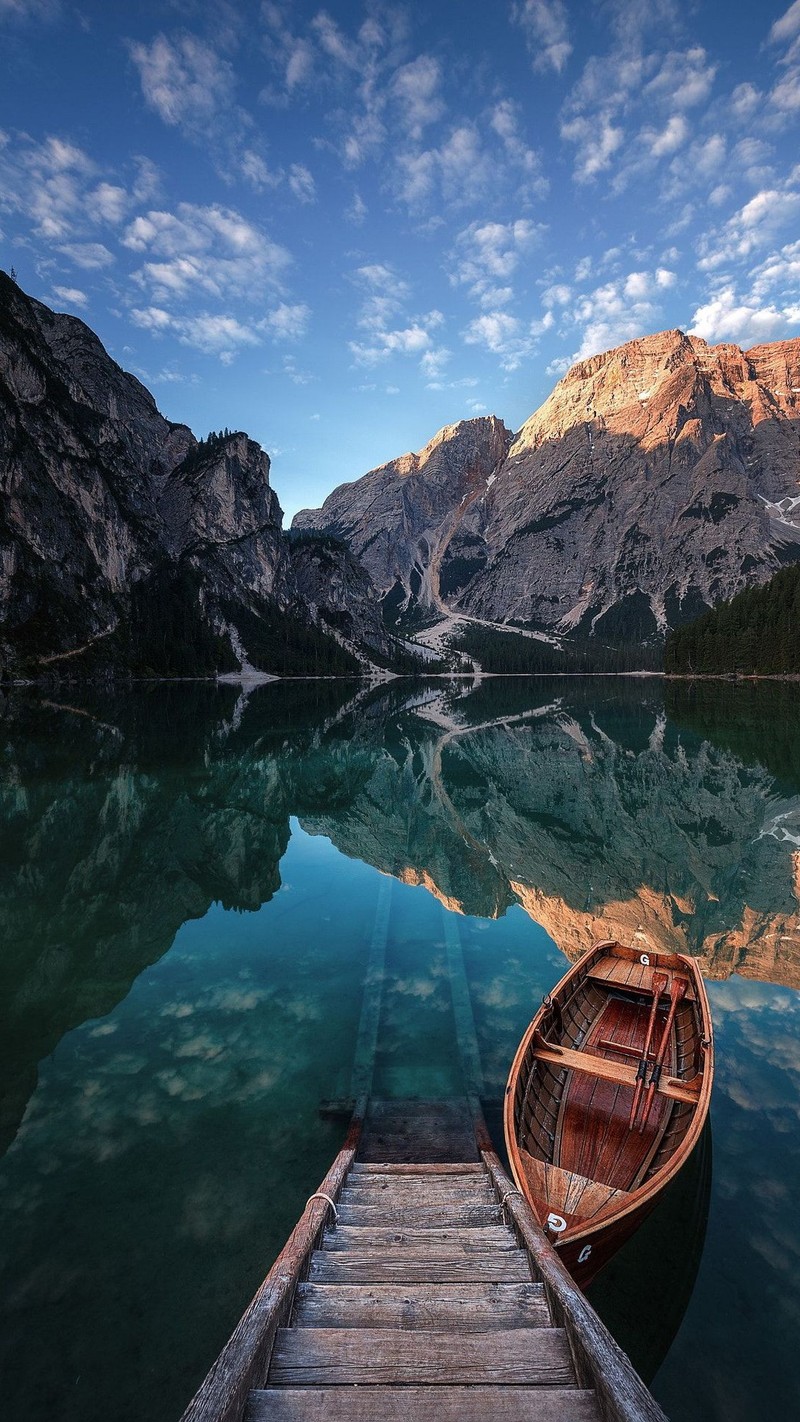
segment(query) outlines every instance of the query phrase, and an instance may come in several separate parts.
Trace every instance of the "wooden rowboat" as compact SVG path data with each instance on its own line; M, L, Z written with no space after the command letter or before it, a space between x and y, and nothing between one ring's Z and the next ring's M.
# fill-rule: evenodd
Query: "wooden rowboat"
M689 957L627 947L607 940L592 947L546 997L525 1034L512 1064L504 1104L505 1139L514 1179L576 1282L584 1289L654 1207L661 1192L686 1161L698 1141L707 1116L713 1077L713 1033L708 999L698 967Z

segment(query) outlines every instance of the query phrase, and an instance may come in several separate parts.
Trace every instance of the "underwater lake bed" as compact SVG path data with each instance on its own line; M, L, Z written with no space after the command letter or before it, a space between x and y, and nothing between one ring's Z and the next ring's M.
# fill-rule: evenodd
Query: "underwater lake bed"
M800 1393L792 1349L800 1320L800 1231L795 1204L800 1155L800 715L791 686L665 683L657 679L492 679L476 685L396 681L375 690L356 683L275 683L246 692L226 685L149 686L125 695L16 693L3 702L0 750L0 911L3 916L0 1101L0 1353L8 1417L74 1422L177 1419L326 1171L345 1125L320 1113L321 1102L348 1097L366 978L379 948L382 982L373 1093L446 1099L464 1090L453 1003L464 982L474 1020L481 1094L493 1122L516 1045L542 996L596 937L643 935L655 947L695 954L708 981L718 1053L710 1132L664 1203L596 1282L589 1295L674 1422L750 1422L767 1410L797 1415Z

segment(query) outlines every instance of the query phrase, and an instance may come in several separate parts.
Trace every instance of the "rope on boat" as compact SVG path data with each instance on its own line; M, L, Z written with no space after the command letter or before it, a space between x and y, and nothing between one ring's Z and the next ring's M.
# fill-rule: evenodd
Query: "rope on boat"
M323 1192L316 1192L309 1197L306 1203L306 1208L314 1199L320 1199L326 1201L333 1211L334 1221L338 1221L338 1214L335 1203L331 1197Z

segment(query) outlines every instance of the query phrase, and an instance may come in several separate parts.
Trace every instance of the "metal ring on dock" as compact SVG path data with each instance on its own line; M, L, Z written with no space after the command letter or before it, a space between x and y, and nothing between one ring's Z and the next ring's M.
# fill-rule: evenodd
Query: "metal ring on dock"
M334 1221L338 1221L338 1214L335 1203L331 1197L323 1192L316 1192L309 1197L306 1203L306 1208L314 1199L320 1199L326 1201L333 1211Z

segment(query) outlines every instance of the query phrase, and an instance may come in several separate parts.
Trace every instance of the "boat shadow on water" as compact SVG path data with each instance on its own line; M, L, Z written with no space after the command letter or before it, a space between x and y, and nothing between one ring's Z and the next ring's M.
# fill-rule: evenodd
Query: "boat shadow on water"
M682 1324L693 1293L705 1243L712 1184L712 1140L710 1117L691 1156L663 1193L655 1209L588 1288L587 1296L644 1381L650 1385L668 1354Z

